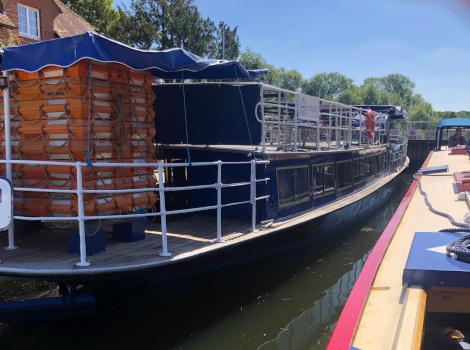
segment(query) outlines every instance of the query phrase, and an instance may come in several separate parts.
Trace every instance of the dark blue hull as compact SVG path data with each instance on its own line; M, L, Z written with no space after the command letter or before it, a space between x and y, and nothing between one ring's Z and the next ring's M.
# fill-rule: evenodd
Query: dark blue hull
M387 202L391 197L395 189L395 181L393 180L368 195L348 205L313 219L292 225L285 225L273 232L240 242L236 244L204 253L175 262L152 268L97 276L96 281L92 276L88 276L87 283L99 282L101 285L104 281L125 283L146 281L152 284L170 280L184 278L214 271L221 270L278 255L301 248L319 243L342 233L349 228L363 220Z

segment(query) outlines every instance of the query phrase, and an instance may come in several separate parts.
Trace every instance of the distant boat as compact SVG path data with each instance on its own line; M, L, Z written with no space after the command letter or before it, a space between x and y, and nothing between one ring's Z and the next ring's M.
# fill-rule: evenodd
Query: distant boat
M199 273L254 260L331 237L366 217L386 201L393 190L392 180L407 166L407 139L391 133L391 120L403 118L404 112L396 106L350 106L254 82L190 83L184 79L250 79L266 71L248 71L236 61L206 60L179 49L157 52L136 50L90 32L81 36L4 49L3 68L11 86L4 93L3 116L5 128L2 132L5 159L0 161L7 177L13 183L15 227L8 224L8 248L1 255L0 275L43 279L69 285L100 283L105 280L126 281L145 279L162 280ZM154 78L182 80L174 84L151 84ZM31 91L30 86L37 86L38 95Z

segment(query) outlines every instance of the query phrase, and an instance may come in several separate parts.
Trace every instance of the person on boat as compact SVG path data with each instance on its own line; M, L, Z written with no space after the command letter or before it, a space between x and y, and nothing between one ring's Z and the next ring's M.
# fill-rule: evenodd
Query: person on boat
M448 147L455 147L458 145L464 145L466 144L466 140L462 135L462 130L461 128L457 128L456 131L456 133L450 137L448 143Z

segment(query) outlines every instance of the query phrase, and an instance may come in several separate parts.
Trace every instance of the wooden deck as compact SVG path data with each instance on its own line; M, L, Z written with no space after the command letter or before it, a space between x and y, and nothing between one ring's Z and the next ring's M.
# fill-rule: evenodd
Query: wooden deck
M188 253L192 253L210 246L225 243L213 243L216 238L216 219L212 217L197 216L195 215L174 221L168 221L167 226L167 241L171 257L162 257L158 254L162 252L162 235L160 223L147 223L145 230L145 239L131 243L112 240L112 232L108 227L106 235L106 251L87 257L87 261L91 263L91 267L98 267L102 268L151 263L156 262L162 262L181 257ZM79 254L68 254L68 231L57 229L40 229L30 232L21 232L16 235L16 244L20 248L15 250L4 250L0 251L1 268L32 269L80 269L74 265L80 260ZM222 238L227 242L248 233L250 224L246 222L230 220L222 220ZM0 237L0 245L7 246L8 242L7 236L4 232Z
M416 188L406 210L381 261L371 286L368 291L367 297L351 343L355 347L363 350L406 349L420 349L423 331L424 316L427 307L437 302L427 303L428 294L425 289L420 286L402 286L402 279L403 271L407 260L413 237L415 232L436 232L440 230L453 227L447 218L431 213L424 202L424 198ZM469 210L465 201L456 201L453 182L453 173L457 171L470 170L469 155L449 155L447 151L434 152L426 167L449 165L449 172L432 174L420 177L423 189L428 194L428 199L436 210L451 214L454 219L459 222Z

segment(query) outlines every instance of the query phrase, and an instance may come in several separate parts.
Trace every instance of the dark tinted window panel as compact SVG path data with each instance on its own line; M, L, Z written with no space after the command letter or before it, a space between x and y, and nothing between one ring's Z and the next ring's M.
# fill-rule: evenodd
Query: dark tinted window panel
M335 191L335 180L334 165L332 164L328 164L324 165L324 194L328 194Z
M313 166L313 176L312 174L313 180L313 187L314 197L316 196L320 196L324 194L324 166L322 165L315 165L317 166Z
M354 160L354 179L356 183L357 183L364 180L365 178L365 158L358 158Z
M309 176L308 167L300 167L294 169L295 195L295 201L303 201L309 198Z
M345 161L343 162L338 162L337 165L338 188L339 189L340 189L352 186L352 162L350 161Z
M294 169L282 169L277 171L277 182L278 190L279 206L283 206L292 203L294 200Z
M369 176L374 176L376 173L376 163L375 156L370 156L366 158L366 174L369 178Z

